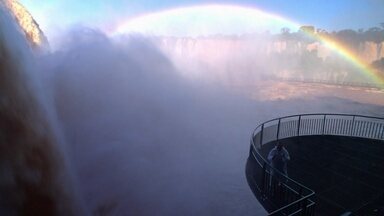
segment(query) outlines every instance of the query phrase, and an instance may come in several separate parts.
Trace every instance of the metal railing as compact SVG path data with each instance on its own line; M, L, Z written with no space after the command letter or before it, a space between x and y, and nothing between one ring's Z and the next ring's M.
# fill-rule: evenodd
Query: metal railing
M259 152L265 144L285 138L302 136L319 135L331 135L340 136L359 137L369 139L384 140L384 118L380 118L360 115L336 114L302 114L273 119L263 123L256 128L252 135L250 153L256 161L258 166L254 167L252 171L254 174L251 179L264 200L268 200L273 210L269 215L314 215L315 204L313 199L315 194L312 190L297 182L271 167L267 160Z

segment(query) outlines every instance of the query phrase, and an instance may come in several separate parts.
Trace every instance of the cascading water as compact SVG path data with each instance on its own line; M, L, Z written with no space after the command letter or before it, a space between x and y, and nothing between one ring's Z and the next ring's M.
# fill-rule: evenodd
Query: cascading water
M16 23L14 18L6 6L6 2L0 1L0 215L79 215L79 202L75 201L72 191L68 173L55 131L51 120L49 107L44 105L42 96L38 90L37 80L34 74L33 55L23 32Z

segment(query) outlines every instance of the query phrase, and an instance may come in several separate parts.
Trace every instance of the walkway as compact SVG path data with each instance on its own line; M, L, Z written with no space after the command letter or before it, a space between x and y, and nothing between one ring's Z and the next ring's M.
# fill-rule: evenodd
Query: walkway
M384 186L384 141L373 140L357 138L333 136L306 136L302 137L290 138L281 140L285 145L291 156L291 160L288 165L288 173L290 177L315 191L316 195L316 215L335 215L340 214L346 211L351 211L359 215L377 215L373 210L379 206L383 206ZM266 158L269 151L276 143L272 142L264 146L261 154Z

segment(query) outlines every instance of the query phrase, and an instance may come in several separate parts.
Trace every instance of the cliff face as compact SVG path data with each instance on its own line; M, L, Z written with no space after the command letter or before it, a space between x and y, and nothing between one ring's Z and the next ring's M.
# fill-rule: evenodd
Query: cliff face
M186 57L198 57L202 59L209 57L209 54L213 54L214 59L219 55L246 53L254 53L266 55L270 55L276 53L287 53L301 55L304 50L317 53L317 57L324 59L333 55L333 51L320 42L306 43L296 41L278 40L269 40L233 38L217 38L213 37L203 38L178 38L164 37L157 41L158 45L168 53L174 54ZM357 45L358 49L355 51L358 56L368 64L381 59L384 58L384 42L378 43L367 41Z
M334 51L330 49L320 42L309 42L293 40L279 40L263 37L230 37L218 36L220 37L188 38L162 37L154 39L154 43L168 56L172 59L174 63L177 67L181 68L185 75L197 79L208 79L233 84L243 84L252 83L265 77L283 79L320 80L324 80L332 82L370 82L365 76ZM363 42L354 49L357 55L364 61L369 64L384 57L384 42L379 44L372 42Z
M356 49L352 49L359 58L360 59L367 64L370 64L380 59L384 58L384 42L378 43L373 42L369 41L365 41L358 44ZM322 43L318 42L314 42L305 45L305 49L310 52L314 52L317 53L317 57L321 58L324 60L329 57L335 56L335 53ZM275 47L278 47L270 52L290 52L299 54L303 54L298 51L299 43L297 42L278 41L273 43ZM293 43L297 45L293 45L294 49L287 47L287 43Z
M375 61L379 60L382 58L384 58L384 42L377 44L373 42L365 42L360 44L359 45L359 56L366 61L366 62L371 63Z
M242 77L246 75L249 76L255 76L260 69L265 66L261 62L265 62L268 56L265 55L271 48L269 44L264 43L260 43L256 40L242 40L227 38L200 38L196 39L190 38L158 38L155 42L162 51L173 60L173 63L180 68L184 75L197 79L207 79L221 82L230 83L243 82Z
M32 48L41 50L42 49L49 49L49 44L47 39L43 32L40 28L38 24L24 6L21 4L16 0L6 0L5 3L6 5L13 15L15 19L23 31L25 35L28 40L30 45Z

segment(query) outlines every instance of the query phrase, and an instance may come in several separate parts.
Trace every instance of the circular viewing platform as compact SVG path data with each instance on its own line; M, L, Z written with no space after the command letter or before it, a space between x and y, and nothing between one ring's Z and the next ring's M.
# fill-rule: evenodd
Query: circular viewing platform
M286 117L272 120L259 125L254 132L251 139L250 155L247 162L246 173L248 182L254 194L270 215L341 215L349 211L353 215L380 215L384 214L381 209L384 205L384 119L365 116L329 114L306 114ZM288 177L276 170L271 174L272 168L267 160L268 153L275 145L277 141L281 142L288 151L291 159L288 163Z

